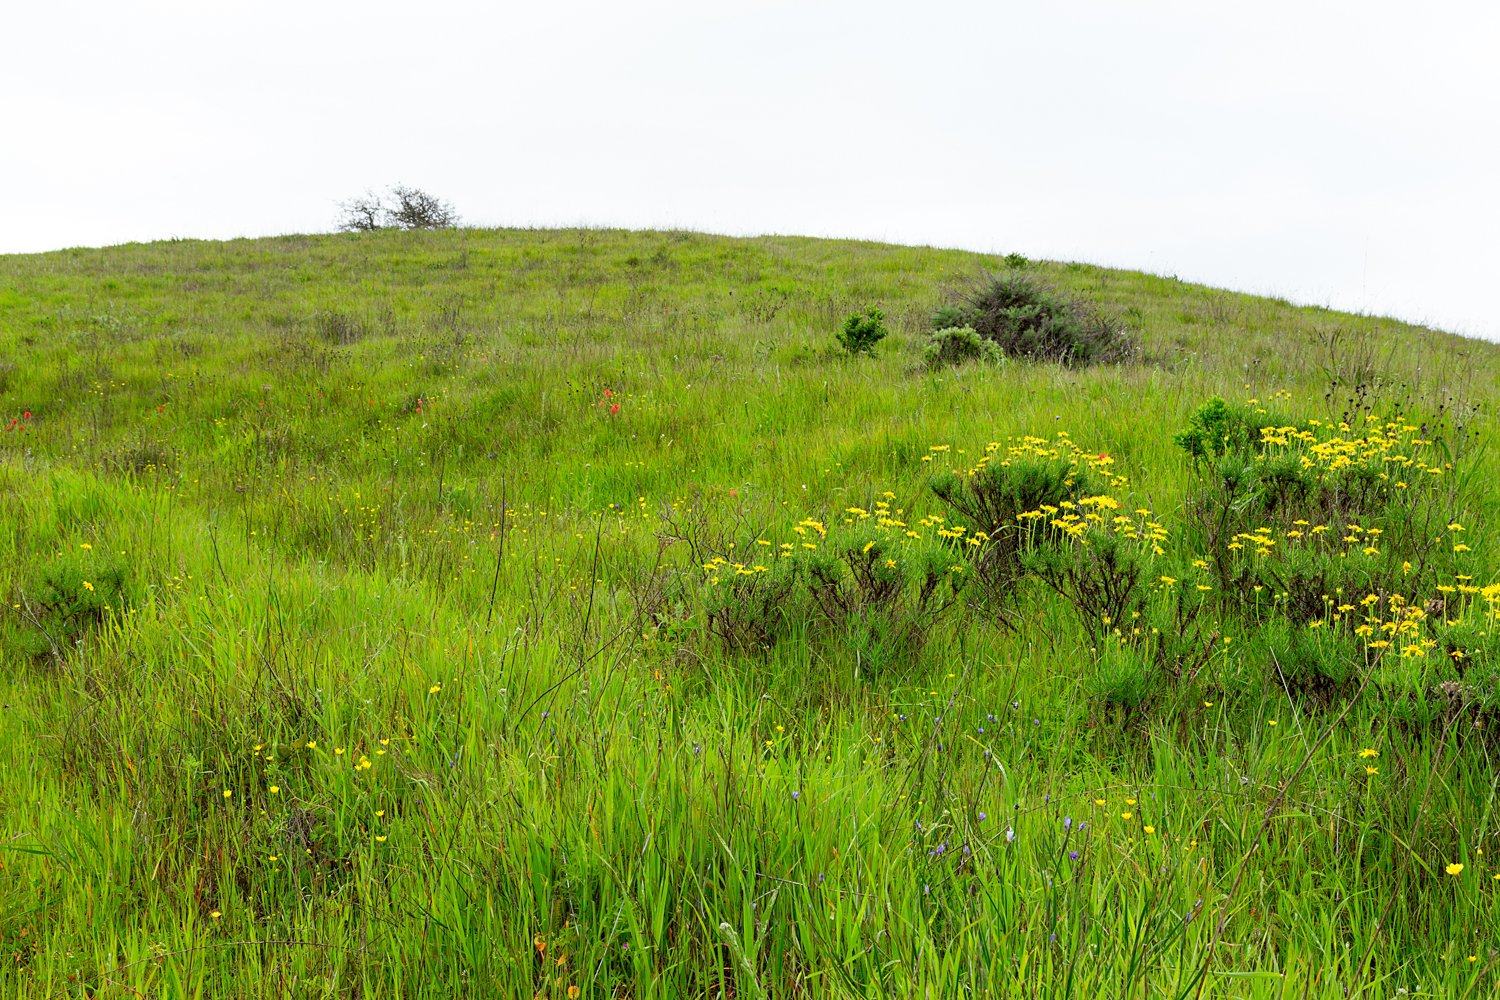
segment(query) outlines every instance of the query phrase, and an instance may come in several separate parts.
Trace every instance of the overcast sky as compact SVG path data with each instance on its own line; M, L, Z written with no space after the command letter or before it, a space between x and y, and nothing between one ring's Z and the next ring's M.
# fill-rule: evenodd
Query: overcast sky
M471 225L598 225L858 237L1093 262L1408 319L1500 340L1500 3L1257 2L1253 4L1089 2L651 2L68 3L7 3L0 17L0 253L178 237L222 238L332 229L338 200L402 180L451 200Z

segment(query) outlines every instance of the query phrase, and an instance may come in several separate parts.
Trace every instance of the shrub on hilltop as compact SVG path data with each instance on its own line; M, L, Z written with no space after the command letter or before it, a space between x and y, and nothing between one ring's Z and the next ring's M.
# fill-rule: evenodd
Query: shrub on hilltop
M397 183L389 189L390 201L369 190L362 196L339 203L341 214L337 228L343 232L369 232L387 228L412 230L450 228L458 225L460 217L451 204L422 190Z

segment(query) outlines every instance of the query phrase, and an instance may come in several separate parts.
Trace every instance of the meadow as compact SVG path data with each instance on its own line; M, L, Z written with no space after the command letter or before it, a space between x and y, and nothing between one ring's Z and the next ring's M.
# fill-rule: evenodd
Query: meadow
M1492 996L1500 982L1500 875L1494 756L1500 724L1500 569L1490 528L1500 495L1490 455L1500 347L1417 326L1211 289L1144 273L868 243L669 232L448 230L153 243L0 258L0 997L1211 997ZM936 369L920 361L931 312L980 274L1010 266L1118 317L1141 347L1131 362L1080 368L1003 357ZM833 340L846 315L879 307L892 330L873 357L847 357Z

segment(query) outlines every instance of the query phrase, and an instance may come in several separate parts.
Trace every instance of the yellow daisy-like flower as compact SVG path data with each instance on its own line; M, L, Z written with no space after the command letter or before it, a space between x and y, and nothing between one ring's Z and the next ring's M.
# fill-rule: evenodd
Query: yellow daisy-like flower
M1446 873L1451 876L1460 874L1463 870L1465 866L1461 863L1455 863L1451 863L1446 866Z
M1133 814L1129 812L1120 813L1123 820L1130 820Z
M1372 748L1361 749L1358 756L1362 758L1374 758L1380 756L1380 751Z
M1106 800L1102 798L1094 799L1096 805L1101 806L1106 805Z
M429 688L429 694L438 693L441 689L441 683L436 683Z
M279 794L280 790L279 786L273 785L269 788L270 793L274 795Z
M1144 832L1147 834L1155 834L1155 827L1150 825L1144 826Z
M233 794L232 790L227 789L223 791L223 798L227 799L231 798Z
M1365 768L1367 775L1379 775L1379 769L1374 767L1368 766Z
M220 911L213 911L209 914L212 919L217 920L221 918L222 914Z
M382 835L380 836L376 836L375 840L380 843L384 843L387 839L387 836Z

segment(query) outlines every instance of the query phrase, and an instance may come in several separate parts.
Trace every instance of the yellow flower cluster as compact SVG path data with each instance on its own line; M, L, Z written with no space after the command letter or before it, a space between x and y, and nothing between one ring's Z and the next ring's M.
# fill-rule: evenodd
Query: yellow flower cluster
M1078 502L1064 500L1057 505L1044 504L1036 510L1024 512L1016 516L1019 522L1045 523L1045 527L1053 529L1063 536L1086 544L1088 531L1096 530L1117 532L1121 537L1148 544L1156 555L1164 554L1162 543L1168 540L1166 529L1159 523L1150 519L1150 509L1138 509L1133 516L1125 514L1109 515L1122 506L1117 499L1106 494L1082 498Z
M1312 419L1307 430L1291 426L1261 428L1260 443L1270 451L1275 448L1301 451L1300 462L1303 470L1337 471L1357 465L1368 464L1395 471L1413 470L1406 475L1428 474L1441 476L1451 465L1430 464L1419 455L1422 450L1431 446L1432 442L1415 437L1420 428L1395 422L1374 426L1363 436L1344 436L1355 434L1348 422L1328 424ZM1390 473L1383 471L1378 474L1382 480L1389 480ZM1404 480L1396 482L1398 488L1406 488L1408 484Z

